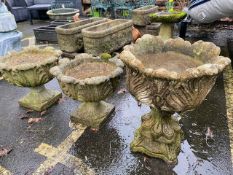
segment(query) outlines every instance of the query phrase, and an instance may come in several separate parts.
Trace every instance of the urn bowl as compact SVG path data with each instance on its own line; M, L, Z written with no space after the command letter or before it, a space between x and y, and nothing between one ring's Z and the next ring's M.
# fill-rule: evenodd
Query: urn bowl
M121 61L116 59L113 59L108 62L103 61L88 54L79 54L74 60L70 61L64 61L60 66L56 66L49 71L57 78L62 89L65 94L75 100L78 100L82 102L97 102L103 100L114 91L119 76L123 71L121 67L123 65ZM102 75L96 76L91 72L85 74L85 70L89 71L91 70L87 70L89 66L94 66L93 69L97 69L102 67L103 69L108 66L112 68L112 70L108 72L103 73ZM79 76L76 72L70 73L76 76L69 75L69 71L76 68L79 69L80 67ZM83 72L83 76L82 73L80 73Z
M126 46L120 56L121 60L126 64L127 78L127 86L131 93L137 100L150 106L165 111L176 112L180 112L193 109L200 104L204 100L214 84L218 74L222 72L225 67L230 64L230 59L225 57L219 56L220 52L220 48L209 42L198 41L192 44L191 43L180 38L163 41L159 36L145 35L142 38L138 39L135 44Z
M10 83L21 87L36 87L44 84L51 80L53 77L49 72L50 68L55 66L56 65L57 65L60 54L60 51L56 51L56 50L50 47L47 47L43 49L40 49L36 47L28 47L21 50L23 51L17 52L12 52L0 60L0 70L4 79Z

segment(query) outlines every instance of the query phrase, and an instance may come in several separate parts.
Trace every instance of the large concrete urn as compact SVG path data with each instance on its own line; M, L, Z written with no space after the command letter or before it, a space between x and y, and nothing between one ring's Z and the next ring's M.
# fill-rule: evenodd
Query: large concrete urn
M124 50L120 55L121 60L125 63L127 75L127 85L130 92L137 100L150 106L151 112L142 117L142 126L136 131L134 140L131 144L132 151L146 154L150 156L160 158L170 163L177 161L177 155L180 149L180 145L182 138L182 131L177 120L173 119L172 114L195 109L206 97L215 83L217 77L230 62L230 59L220 56L220 49L213 44L208 42L198 41L193 44L180 38L174 39L169 39L165 41L158 36L146 35L137 40L135 44L131 45L125 46Z
M43 49L40 49L36 47L28 47L19 52L12 52L6 56L0 59L0 71L4 79L10 83L20 87L27 87L31 88L31 92L24 97L19 100L19 104L24 107L37 111L43 111L59 100L61 93L56 91L52 90L45 89L44 84L50 81L53 77L49 72L50 68L57 65L60 54L60 52L55 50L51 47L47 47Z
M50 71L58 80L61 88L65 94L73 99L82 102L79 106L71 115L71 123L79 123L83 125L88 126L95 129L99 129L100 125L106 121L107 117L112 113L114 109L113 105L102 101L111 94L112 94L115 89L120 75L123 71L123 63L119 59L113 58L108 61L104 61L91 55L87 54L78 54L75 59L71 61L67 60L66 62L64 59L60 66L53 67Z

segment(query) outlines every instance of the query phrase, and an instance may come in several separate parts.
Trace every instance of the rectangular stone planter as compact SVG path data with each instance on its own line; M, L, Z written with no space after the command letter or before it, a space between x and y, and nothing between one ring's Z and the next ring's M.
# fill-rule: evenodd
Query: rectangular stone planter
M58 42L59 46L62 51L71 53L73 52L77 52L83 49L83 37L81 31L83 29L87 27L88 27L108 21L108 19L104 18L91 18L89 19L81 20L79 21L64 25L56 27L55 31L56 30Z
M151 5L147 5L149 6L146 6L139 8L133 10L132 12L132 16L133 24L136 25L141 26L145 26L149 24L150 24L150 20L148 16L149 14L154 13L158 11L158 6Z
M147 34L153 35L156 36L159 34L160 24L161 23L151 23L151 24L144 26L135 26L140 32L142 35Z
M111 53L121 48L127 44L131 43L132 39L132 24L133 26L132 20L121 19L118 19L110 21L101 24L83 29L82 31L84 43L84 49L86 53L88 53L92 54L96 56L101 54L102 53Z

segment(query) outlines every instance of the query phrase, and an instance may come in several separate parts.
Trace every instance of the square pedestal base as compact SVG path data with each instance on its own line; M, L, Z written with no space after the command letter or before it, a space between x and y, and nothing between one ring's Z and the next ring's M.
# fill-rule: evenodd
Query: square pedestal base
M54 90L41 89L43 90L39 91L33 90L24 97L19 100L19 105L23 107L27 108L40 112L45 110L51 106L59 100L62 96L63 95L59 92Z
M71 122L75 123L79 123L85 126L91 127L92 128L99 129L100 127L106 120L111 114L114 111L115 107L111 104L109 104L103 101L99 102L87 102L81 103L77 110L73 111L71 115Z

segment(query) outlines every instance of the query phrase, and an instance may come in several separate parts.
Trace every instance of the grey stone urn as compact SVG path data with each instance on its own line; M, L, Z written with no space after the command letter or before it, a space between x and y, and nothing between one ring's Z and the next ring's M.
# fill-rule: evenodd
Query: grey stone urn
M91 55L87 54L78 54L73 61L66 60L58 66L51 68L50 72L57 78L61 88L64 93L65 94L73 99L82 102L79 106L71 115L71 123L79 123L83 125L88 126L92 128L98 129L106 120L114 110L114 105L102 101L111 94L112 94L115 89L117 85L118 80L123 71L123 63L119 59L113 58L108 61L104 61ZM81 72L83 73L93 71L87 67L92 64L96 64L105 66L107 65L114 66L114 68L109 74L100 76L99 75L95 75L81 79L81 75L76 73L77 77L72 76L67 74L68 71L74 69L78 69L83 66L87 68Z
M216 78L224 69L231 62L229 58L219 56L220 52L220 48L209 42L198 41L193 44L180 38L174 39L169 39L165 41L160 37L146 34L132 45L125 46L124 50L120 55L120 59L125 63L126 67L127 86L131 94L139 101L151 107L151 112L142 117L142 126L136 131L134 140L131 144L131 150L134 152L140 152L153 157L160 158L169 163L176 162L179 151L182 138L182 131L177 120L171 117L174 112L180 113L184 111L195 109L206 97L215 83ZM146 57L147 53L151 56Z
M146 5L148 6L142 6L144 7L137 8L132 11L132 16L133 24L139 26L145 26L151 23L149 16L149 14L153 13L158 12L158 6L150 5Z
M48 15L50 19L55 20L65 20L69 21L70 19L70 21L74 20L72 18L75 14L79 13L79 9L69 8L59 8L57 9L52 9L47 11L47 15Z
M81 31L82 29L98 24L109 21L107 20L109 19L95 17L94 18L86 19L75 22L68 24L59 26L55 29L57 34L58 42L59 46L62 51L70 53L74 52L78 52L83 49L84 46L83 41L83 37Z
M54 90L49 90L44 87L44 84L50 81L53 77L49 72L50 68L57 65L60 54L60 52L55 50L51 47L47 47L43 49L40 49L36 47L28 47L19 52L12 52L0 60L0 72L2 73L3 79L7 81L11 84L21 87L27 87L31 88L31 92L30 92L25 96L19 100L19 105L36 111L43 111L45 110L59 100L62 95L61 93ZM44 58L40 60L36 60L38 56Z
M102 53L111 53L115 51L116 51L132 41L132 20L120 19L116 19L90 27L83 29L82 32L84 43L84 49L86 53L92 54L96 56L100 55Z

